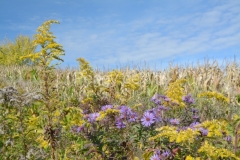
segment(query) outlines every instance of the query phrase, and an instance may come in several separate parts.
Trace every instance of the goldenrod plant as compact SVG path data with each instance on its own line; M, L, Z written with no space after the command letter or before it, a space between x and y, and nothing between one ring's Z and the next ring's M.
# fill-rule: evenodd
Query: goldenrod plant
M170 83L165 93L167 97L169 97L172 103L170 106L174 108L175 106L175 108L179 107L182 108L180 107L185 107L185 105L182 99L182 98L185 94L184 92L183 83L187 82L186 81L185 79L179 79L175 81L171 83Z
M20 59L21 56L29 55L30 54L34 54L36 49L36 45L35 47L33 40L30 37L21 35L15 39L15 42L11 42L10 40L6 39L4 41L0 46L0 65L34 65L31 61L26 59L24 60Z
M57 155L57 148L59 147L58 140L61 135L61 127L59 119L61 114L62 104L59 102L58 95L55 84L56 78L54 72L55 66L58 64L52 64L53 60L62 61L64 60L59 57L64 55L63 47L54 40L56 38L50 30L50 27L52 23L59 24L59 22L54 20L48 20L41 25L37 30L38 33L34 36L34 42L33 40L34 45L40 47L40 51L21 57L23 59L31 59L34 63L42 69L40 75L43 81L41 92L44 98L41 105L39 107L39 115L33 117L37 123L33 123L37 129L37 124L42 126L43 131L37 131L41 133L37 138L37 140L43 148L50 147L51 151L51 159L58 159L56 155Z

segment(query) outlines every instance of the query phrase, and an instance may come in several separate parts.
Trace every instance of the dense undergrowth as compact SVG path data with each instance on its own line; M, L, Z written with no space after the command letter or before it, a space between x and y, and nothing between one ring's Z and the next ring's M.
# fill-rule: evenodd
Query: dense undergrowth
M87 61L82 58L77 59L80 69L57 69L50 63L54 60L63 60L59 57L65 54L62 46L56 43L53 34L49 31L51 23L59 23L55 21L48 21L38 28L34 41L35 45L40 46L41 50L36 53L27 55L21 58L31 59L37 66L0 66L0 159L82 159L149 159L153 160L164 159L240 159L240 137L240 70L239 65L236 61L228 62L223 66L219 66L217 62L207 62L196 67L190 66L169 66L166 70L154 71L147 69L133 69L125 68L107 71L94 70Z

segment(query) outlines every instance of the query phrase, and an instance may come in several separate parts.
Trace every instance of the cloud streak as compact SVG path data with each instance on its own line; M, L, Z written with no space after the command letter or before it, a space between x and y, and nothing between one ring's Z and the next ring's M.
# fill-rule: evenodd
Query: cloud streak
M19 24L14 23L9 27L16 30L28 30L33 27L37 28L31 23L41 23L45 20L50 18L60 20L61 24L57 27L53 27L53 32L57 37L57 41L63 45L66 52L65 61L66 65L77 65L76 58L83 57L90 61L93 66L109 65L114 67L115 64L121 63L136 62L136 63L144 61L151 63L155 63L159 61L169 60L180 57L190 57L194 55L200 54L204 55L219 52L230 47L240 47L239 41L240 39L240 1L219 1L219 3L212 2L207 4L200 0L188 3L184 2L180 2L172 4L157 4L154 6L149 6L140 11L139 10L128 12L126 13L137 13L138 16L129 14L112 9L113 6L105 6L98 3L92 5L90 9L94 9L93 13L89 12L84 12L84 8L87 4L74 4L79 7L78 9L81 14L69 16L53 10L48 17L41 18L41 15L34 15L29 18L29 23ZM60 1L54 2L59 6L63 6L68 5ZM142 4L138 1L137 6ZM119 5L121 8L124 4Z
M87 58L96 65L105 64L113 65L117 63L148 61L154 61L189 54L195 54L211 50L218 50L239 44L240 34L240 15L237 11L240 7L239 3L227 3L207 10L203 12L198 12L191 15L175 16L163 17L152 14L144 17L145 18L140 17L132 21L125 23L110 17L105 21L101 22L101 20L95 19L89 19L79 18L78 25L74 25L79 29L63 32L60 40L65 47L67 52L78 53L80 55L72 55L69 57L73 58L80 56ZM88 30L87 27L91 27Z

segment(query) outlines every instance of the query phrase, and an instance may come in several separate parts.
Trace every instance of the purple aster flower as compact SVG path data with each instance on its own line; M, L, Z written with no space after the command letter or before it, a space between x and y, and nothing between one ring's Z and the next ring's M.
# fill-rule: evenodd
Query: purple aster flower
M233 142L232 141L232 136L229 135L225 137L225 140L229 143Z
M138 118L137 113L133 112L131 112L128 116L129 123L130 122L135 122L137 119Z
M192 111L193 113L197 113L198 111L196 108L192 108Z
M84 129L84 125L80 126L72 126L71 128L71 132L78 133L79 133Z
M171 154L171 152L169 151L164 151L162 154L163 157L169 157Z
M170 102L171 99L168 97L164 95L159 96L166 102Z
M92 123L96 121L97 117L98 118L100 114L96 112L97 113L92 113L88 115L88 122Z
M121 121L123 120L118 119L116 122L116 127L119 129L125 128L126 126L125 122Z
M152 124L154 123L154 118L155 120L154 114L149 112L145 112L142 118L141 119L142 125L146 127L148 127Z
M199 119L199 116L198 115L194 115L191 117L195 120Z
M185 103L189 105L194 103L195 102L191 95L190 94L186 96L181 97L183 98L182 99Z
M159 94L155 94L151 99L151 101L152 101L156 104L161 104L160 95Z
M194 122L192 123L191 123L189 127L192 129L195 129L195 125L196 126L200 124L199 122Z
M130 108L126 106L121 106L120 109L120 117L123 118L127 118L129 114L131 114L132 111L131 108Z
M105 110L113 108L113 106L111 105L104 105L106 106L102 106L101 109L102 111L106 111Z
M86 114L90 111L86 109L81 112L84 114Z
M149 109L144 112L154 113L153 114L156 112L156 109L154 108L150 109Z
M160 158L157 154L153 154L150 158L150 160L160 160Z
M80 126L78 126L76 132L77 130L77 133L81 132L84 128L84 125Z
M178 125L179 123L179 119L170 119L169 122L173 125Z
M155 118L156 123L157 122L161 122L162 120L161 116L160 115L156 115Z
M208 134L208 130L203 128L200 128L200 133L201 131L202 136L207 136Z
M158 104L157 109L161 111L161 110L166 111L166 110L170 110L170 108L160 105L159 106Z
M159 157L161 154L160 150L155 150L155 155L156 153Z
M154 108L150 110L145 111L151 113L154 115L155 121L155 122L159 122L162 121L161 114L160 116L161 112L158 108Z

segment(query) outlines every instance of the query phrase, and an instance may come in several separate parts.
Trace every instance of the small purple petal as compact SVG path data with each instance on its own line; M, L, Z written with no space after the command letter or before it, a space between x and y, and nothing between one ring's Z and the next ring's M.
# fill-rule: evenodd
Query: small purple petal
M225 140L229 143L233 142L232 141L232 136L229 135L225 137Z
M196 126L200 124L199 122L194 122L192 123L191 123L189 127L192 129L195 129L195 125Z
M116 127L119 129L125 128L126 126L125 122L121 121L122 120L117 120L116 123Z
M160 157L156 154L155 154L151 156L150 159L151 160L160 160Z
M202 136L207 136L208 134L208 130L203 128L200 128L200 133L201 131Z
M167 157L168 157L172 154L171 153L170 151L164 151L162 154L162 156Z
M99 116L100 114L96 112L94 113L92 113L88 115L88 122L92 123L96 121L96 120Z
M113 108L113 106L111 105L104 105L106 106L102 106L101 109L102 111L106 111L105 110Z
M169 122L173 125L178 125L179 123L179 119L170 119Z
M195 102L191 95L190 94L186 96L183 96L182 100L187 104L189 104L189 105L194 103Z
M155 102L153 103L160 105L158 104L162 104L161 103L160 97L161 98L159 94L155 94L151 99L151 101Z
M131 122L135 122L137 119L138 118L137 113L133 112L131 112L128 116L128 121Z

